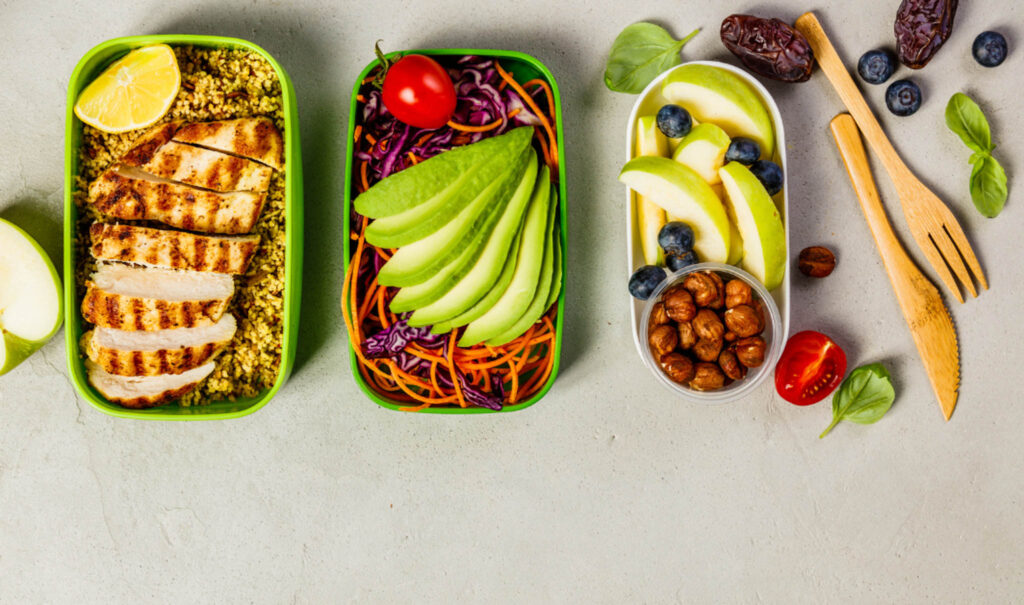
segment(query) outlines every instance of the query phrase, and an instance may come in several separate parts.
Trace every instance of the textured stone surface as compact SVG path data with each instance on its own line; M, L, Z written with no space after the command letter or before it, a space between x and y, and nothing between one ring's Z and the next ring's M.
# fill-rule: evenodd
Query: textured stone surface
M76 397L67 379L63 334L0 383L0 602L453 602L1012 602L1024 594L1024 449L1020 390L1020 232L1024 200L1013 185L1006 211L994 221L980 218L967 197L968 152L942 125L944 102L957 89L972 93L991 117L998 153L1012 179L1024 178L1020 103L1022 7L1013 1L961 4L954 36L924 71L896 73L919 81L926 99L917 115L900 119L885 114L882 87L863 87L907 162L954 207L984 264L993 289L965 305L951 303L961 342L963 387L953 422L943 422L826 125L842 107L820 72L804 85L769 84L781 107L789 140L792 246L829 245L840 258L833 276L815 283L794 274L792 330L819 328L843 344L853 365L883 360L892 371L899 398L889 414L875 426L842 424L821 442L816 437L831 418L827 402L800 409L782 402L767 383L750 399L723 408L697 407L676 401L651 379L632 347L627 310L622 192L616 179L632 97L608 92L601 79L606 52L619 29L638 19L658 19L679 35L703 26L683 57L732 59L717 40L718 24L730 12L754 11L793 20L809 6L801 3L619 2L359 2L39 2L0 0L0 149L0 214L27 227L56 259L60 256L65 88L78 57L106 38L139 33L211 33L249 38L278 57L298 88L306 185L306 258L299 360L291 380L272 404L244 420L207 423L133 422L107 417ZM550 66L563 90L571 229L563 373L546 399L527 411L506 415L459 417L401 415L367 401L351 379L339 310L342 176L350 87L379 38L386 47L500 47L530 52ZM895 3L874 1L813 4L849 64L870 47L891 46ZM973 37L984 29L999 29L1010 39L1010 57L999 69L981 69L969 55ZM882 194L897 230L919 261L889 181L875 164Z

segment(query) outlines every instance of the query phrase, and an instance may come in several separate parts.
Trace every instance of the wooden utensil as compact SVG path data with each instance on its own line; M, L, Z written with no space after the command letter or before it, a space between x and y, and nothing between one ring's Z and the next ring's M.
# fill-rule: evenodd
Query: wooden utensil
M796 27L807 39L821 68L841 98L874 151L878 155L894 183L910 230L915 240L929 262L960 303L964 300L950 267L974 298L978 295L964 259L983 289L987 289L988 285L979 263L960 225L947 206L914 175L899 156L864 99L815 15L809 12L797 19Z
M831 121L831 128L867 221L885 265L887 272L945 418L949 420L957 402L959 379L959 358L957 340L954 325L938 291L916 267L898 240L887 218L877 191L855 120L848 114L841 114Z

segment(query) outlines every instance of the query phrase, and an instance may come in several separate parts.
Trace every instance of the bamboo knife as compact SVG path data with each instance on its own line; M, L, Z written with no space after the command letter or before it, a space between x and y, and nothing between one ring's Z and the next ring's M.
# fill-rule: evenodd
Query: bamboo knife
M875 184L856 122L850 115L843 113L832 120L831 129L883 261L900 306L946 420L950 419L957 402L959 381L959 353L954 325L938 291L917 268L898 240L885 213Z

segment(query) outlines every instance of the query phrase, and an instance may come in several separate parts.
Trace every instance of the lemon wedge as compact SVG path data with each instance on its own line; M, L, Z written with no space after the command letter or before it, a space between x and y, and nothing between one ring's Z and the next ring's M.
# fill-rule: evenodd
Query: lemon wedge
M173 103L179 89L181 80L179 68L173 50L165 44L157 44L133 50L107 68L81 92L74 107L75 114L84 122L104 132L118 133L151 126L166 114Z

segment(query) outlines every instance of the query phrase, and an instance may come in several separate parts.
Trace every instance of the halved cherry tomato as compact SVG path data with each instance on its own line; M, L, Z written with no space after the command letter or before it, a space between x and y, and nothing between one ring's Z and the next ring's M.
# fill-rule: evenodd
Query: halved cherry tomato
M404 56L389 67L382 85L382 94L385 107L400 121L414 127L430 129L435 129L445 125L451 117L456 107L456 94L451 78L443 67L434 60L426 56L413 54Z
M775 369L775 382L777 391L783 399L796 405L808 405L813 404L825 398L839 386L846 372L847 364L845 352L829 337L816 331L803 331L791 336Z

